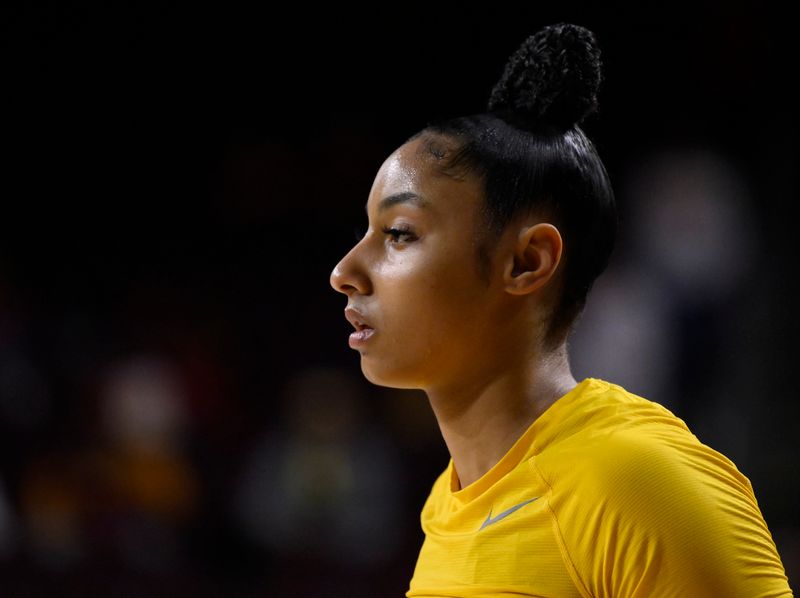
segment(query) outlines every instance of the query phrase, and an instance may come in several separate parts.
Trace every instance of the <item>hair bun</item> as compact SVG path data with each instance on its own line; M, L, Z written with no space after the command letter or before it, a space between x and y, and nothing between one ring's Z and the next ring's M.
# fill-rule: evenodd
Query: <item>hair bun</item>
M579 123L597 109L597 94L602 78L600 52L594 33L582 27L565 22L548 26L527 38L516 52L509 58L502 76L493 89L488 104L488 111L502 114L519 126L534 128L543 125L553 125L567 129Z

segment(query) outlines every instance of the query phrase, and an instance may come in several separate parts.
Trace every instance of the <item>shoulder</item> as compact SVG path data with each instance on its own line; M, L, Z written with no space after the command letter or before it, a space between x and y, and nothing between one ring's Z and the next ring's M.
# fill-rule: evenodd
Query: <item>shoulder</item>
M611 397L586 419L582 428L537 457L541 471L551 484L551 509L565 550L575 567L576 574L592 595L635 595L635 588L649 588L649 595L719 595L742 596L766 586L752 585L762 582L780 584L783 570L773 542L757 504L750 482L728 458L702 443L679 419L661 406L633 396L617 402ZM708 594L691 594L701 587L709 587Z
M580 450L581 455L568 476L563 476L564 490L571 490L573 496L590 496L623 519L630 518L642 523L660 524L671 529L682 522L693 526L698 518L703 520L702 527L730 514L719 509L723 503L733 507L741 514L747 512L757 513L758 509L751 483L727 457L701 442L687 430L644 425L640 427L626 428L600 436L585 444Z
M552 456L542 455L542 471L552 484L554 507L574 515L592 508L601 508L607 517L623 525L628 521L637 529L655 536L678 536L683 532L694 534L705 528L724 526L734 517L756 521L761 516L750 482L729 458L701 442L680 420L658 404L632 402L636 415L633 420L626 414L604 417L554 448Z
M582 392L563 403L542 427L536 458L544 471L557 481L564 477L560 470L566 467L577 475L568 476L576 483L602 484L612 480L618 484L633 478L638 488L644 475L656 483L676 475L690 475L694 471L699 475L716 473L730 478L733 483L749 490L749 482L741 474L731 460L703 443L690 431L684 421L660 404L634 394L615 384L597 379L587 379Z
M618 385L596 379L594 386L595 395L577 408L574 416L582 422L555 453L562 451L570 455L575 472L572 482L581 485L591 484L598 491L622 501L635 497L637 501L650 494L661 501L680 494L683 503L697 500L706 505L712 498L728 493L755 503L752 486L731 459L700 441L683 420L662 405L632 393Z
M629 392L620 386L599 379L587 379L582 392L572 397L570 401L561 403L542 428L535 457L544 475L553 483L602 484L612 479L619 483L627 476L637 479L643 473L661 480L660 473L669 476L671 471L684 468L688 470L704 461L711 462L736 475L736 468L728 459L701 443L681 419L661 405Z

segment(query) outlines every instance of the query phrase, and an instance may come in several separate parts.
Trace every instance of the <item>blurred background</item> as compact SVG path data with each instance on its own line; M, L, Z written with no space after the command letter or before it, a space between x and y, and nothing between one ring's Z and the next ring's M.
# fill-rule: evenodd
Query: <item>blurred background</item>
M432 118L480 112L508 57L527 35L552 22L571 21L594 29L604 52L606 75L599 114L585 123L610 172L621 211L621 236L611 266L596 285L571 346L575 376L607 378L672 409L706 443L729 456L751 481L793 585L800 574L800 449L796 374L798 328L794 206L797 199L796 101L787 84L797 56L786 16L761 4L700 2L600 7L593 3L463 8L441 5L352 8L194 6L186 4L4 3L0 9L0 152L0 593L5 596L400 596L406 591L422 536L417 519L428 489L449 458L423 394L373 387L361 377L358 354L347 346L346 299L328 286L330 270L354 242L373 177L387 155Z

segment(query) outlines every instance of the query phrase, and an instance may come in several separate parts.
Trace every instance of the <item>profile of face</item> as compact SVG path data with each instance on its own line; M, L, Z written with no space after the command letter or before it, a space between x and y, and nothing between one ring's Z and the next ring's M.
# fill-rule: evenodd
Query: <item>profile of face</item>
M368 231L334 268L329 279L333 288L349 297L345 314L356 328L349 345L360 352L362 373L373 383L389 387L430 389L458 386L468 373L490 365L493 359L507 359L508 340L513 334L513 293L506 292L523 278L515 279L514 262L506 260L520 240L516 234L502 236L488 253L488 273L480 267L478 256L482 186L472 178L457 179L441 173L423 137L405 143L385 160L376 176L367 200Z
M480 199L479 190L473 182L456 180L436 172L433 156L428 155L420 138L399 147L381 166L373 183L366 206L369 226L364 236L336 266L331 275L331 286L348 296L347 316L358 329L366 325L374 330L351 336L351 346L360 352L362 370L367 379L377 384L403 388L423 388L445 378L448 372L460 365L473 344L480 339L479 323L483 321L487 291L485 281L480 280L475 262L475 224L476 208Z

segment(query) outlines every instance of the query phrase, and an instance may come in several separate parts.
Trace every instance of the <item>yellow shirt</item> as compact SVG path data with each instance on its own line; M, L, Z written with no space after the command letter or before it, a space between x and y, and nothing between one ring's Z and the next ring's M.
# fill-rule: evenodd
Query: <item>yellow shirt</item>
M588 377L547 409L488 473L461 490L452 461L435 483L421 515L425 538L407 596L416 597L672 597L756 598L792 596L784 569L748 479L724 456L701 443L678 418L661 405L629 393L620 386Z

